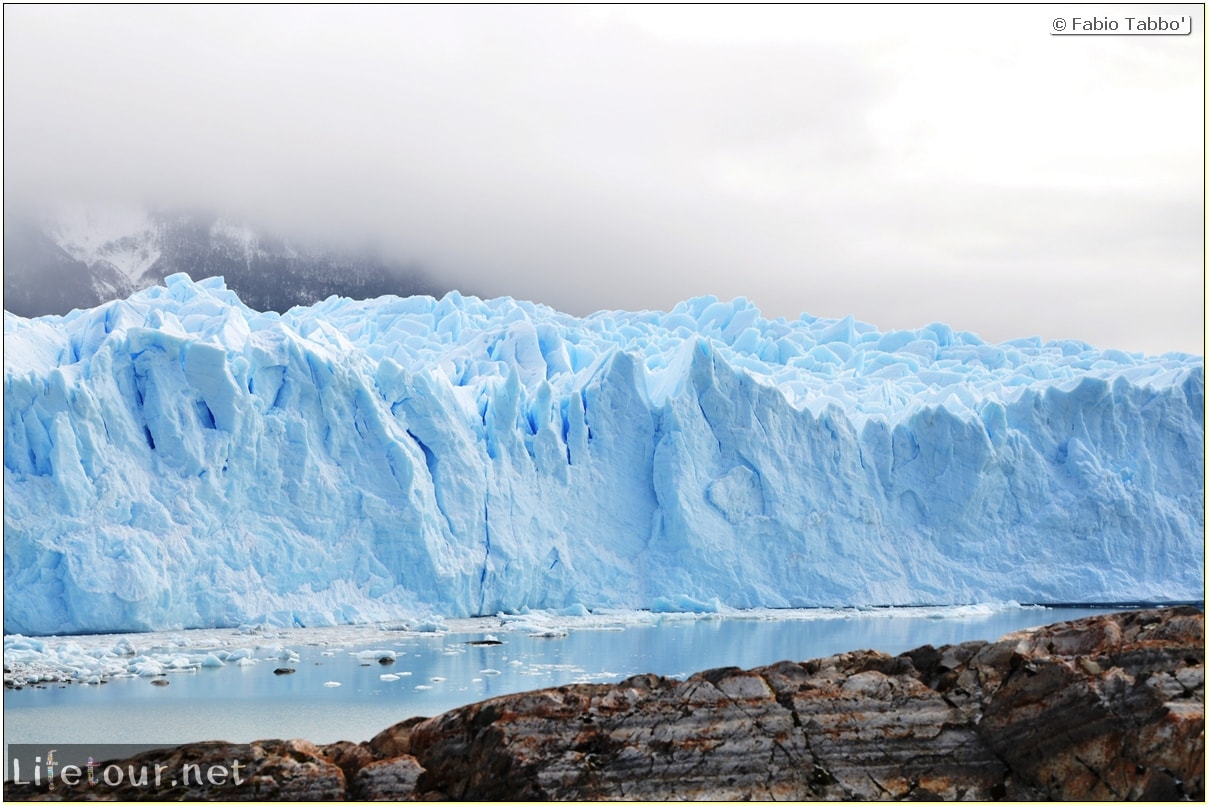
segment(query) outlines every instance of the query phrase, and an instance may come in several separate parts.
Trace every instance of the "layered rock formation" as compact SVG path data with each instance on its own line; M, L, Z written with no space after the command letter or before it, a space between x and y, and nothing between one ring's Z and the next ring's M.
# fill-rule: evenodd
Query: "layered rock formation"
M368 742L317 746L309 742L272 740L243 745L210 742L143 754L134 761L168 766L242 763L240 781L162 789L131 788L74 793L87 798L153 799L464 800L568 799L877 799L1090 799L1204 800L1204 618L1199 608L1180 607L1100 616L1014 633L996 641L921 648L896 656L863 650L800 663L787 661L753 670L714 669L681 681L644 674L613 685L584 684L500 697L428 719L417 718L392 726ZM56 799L71 792L7 786L6 797Z

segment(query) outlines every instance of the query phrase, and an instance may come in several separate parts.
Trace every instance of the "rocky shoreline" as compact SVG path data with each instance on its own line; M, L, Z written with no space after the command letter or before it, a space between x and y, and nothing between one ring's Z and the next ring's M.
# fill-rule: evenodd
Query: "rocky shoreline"
M967 799L1204 800L1204 616L1196 607L1175 607L1098 616L1012 633L996 641L918 648L896 656L863 650L800 663L787 661L747 671L732 667L701 672L683 681L645 674L614 684L579 684L506 696L394 725L367 742L318 745L302 740L267 740L244 744L205 742L143 753L120 763L179 769L188 764L238 769L215 784L198 777L175 786L57 786L5 783L7 800L473 800Z

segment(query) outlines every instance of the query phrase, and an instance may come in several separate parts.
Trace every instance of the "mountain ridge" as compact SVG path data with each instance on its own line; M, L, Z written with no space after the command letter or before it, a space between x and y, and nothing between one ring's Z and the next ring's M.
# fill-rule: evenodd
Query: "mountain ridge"
M283 312L295 306L312 304L333 295L361 298L423 294L439 296L452 288L435 280L420 268L374 253L373 249L330 246L290 237L244 217L211 211L187 211L125 206L62 205L50 210L6 213L4 241L4 309L26 318L65 314L74 309L88 309L161 283L170 275L183 271L197 278L221 275L246 304L257 309Z

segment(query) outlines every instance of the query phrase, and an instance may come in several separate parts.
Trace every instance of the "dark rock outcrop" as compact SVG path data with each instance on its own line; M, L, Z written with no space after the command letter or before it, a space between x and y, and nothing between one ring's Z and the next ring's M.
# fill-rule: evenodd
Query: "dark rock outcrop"
M90 799L356 799L360 800L671 799L978 799L1125 799L1204 800L1204 619L1200 609L1181 607L1106 615L1011 634L997 641L919 648L895 657L872 651L851 652L802 663L784 662L749 671L727 668L702 672L682 681L642 674L615 685L576 685L500 697L434 717L401 722L362 744L343 742L320 747L304 741L266 741L243 745L208 742L135 757L146 763L243 764L240 783L153 792L137 788L79 793ZM7 798L57 799L67 793L6 786Z

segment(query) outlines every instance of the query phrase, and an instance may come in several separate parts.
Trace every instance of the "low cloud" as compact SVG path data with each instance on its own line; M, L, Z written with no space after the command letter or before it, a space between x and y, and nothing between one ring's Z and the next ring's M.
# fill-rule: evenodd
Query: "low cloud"
M601 308L665 308L690 295L748 296L769 316L853 314L887 329L943 320L995 340L1035 334L1140 350L1203 352L1203 32L1180 38L1055 38L1047 8L960 8L948 15L831 8L743 11L472 7L10 6L5 23L5 195L9 207L68 200L217 207L302 236L376 247L482 292L531 298L580 315Z

